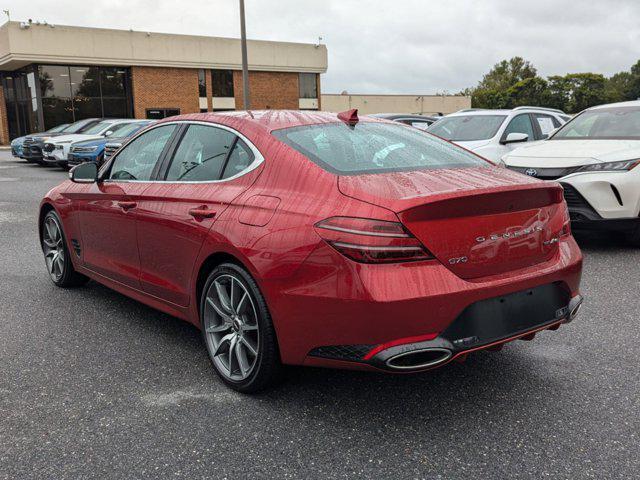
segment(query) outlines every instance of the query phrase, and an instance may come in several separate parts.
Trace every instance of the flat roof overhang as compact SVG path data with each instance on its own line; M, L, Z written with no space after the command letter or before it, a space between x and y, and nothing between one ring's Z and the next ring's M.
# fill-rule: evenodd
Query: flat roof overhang
M198 36L67 26L31 25L27 28L22 28L19 22L8 22L0 27L0 70L14 70L33 63L46 64L99 65L224 69L241 70L240 39ZM327 46L300 43L248 40L249 70L265 71L325 73L327 69Z

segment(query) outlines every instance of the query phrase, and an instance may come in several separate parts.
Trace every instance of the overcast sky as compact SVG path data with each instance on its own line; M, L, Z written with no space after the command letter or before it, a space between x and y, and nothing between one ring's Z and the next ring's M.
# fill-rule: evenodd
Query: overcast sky
M357 0L246 0L248 38L316 43L320 35L329 52L329 70L322 80L322 90L326 93L404 93L431 94L444 91L455 92L475 84L491 66L502 59L520 55L531 61L543 75L590 71L608 75L627 69L640 58L640 0ZM46 20L50 23L161 32L239 37L238 0L95 0L87 1L55 0L0 0L3 9L9 9L12 20Z

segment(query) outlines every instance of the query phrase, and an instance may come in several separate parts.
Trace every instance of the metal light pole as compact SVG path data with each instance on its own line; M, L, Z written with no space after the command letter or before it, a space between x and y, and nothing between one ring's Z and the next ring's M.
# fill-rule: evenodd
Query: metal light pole
M243 106L245 110L250 110L250 99L248 71L247 49L246 34L245 19L244 0L239 0L240 4L241 37L242 60L243 93Z

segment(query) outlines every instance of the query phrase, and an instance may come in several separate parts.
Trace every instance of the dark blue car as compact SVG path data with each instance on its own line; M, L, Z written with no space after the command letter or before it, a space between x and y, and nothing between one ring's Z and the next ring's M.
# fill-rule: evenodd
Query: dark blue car
M104 159L105 146L107 143L122 142L136 133L143 128L154 122L151 120L141 120L123 127L112 137L106 137L92 140L88 140L74 143L71 147L68 157L68 166L72 167L81 163L90 162L95 162L100 166Z

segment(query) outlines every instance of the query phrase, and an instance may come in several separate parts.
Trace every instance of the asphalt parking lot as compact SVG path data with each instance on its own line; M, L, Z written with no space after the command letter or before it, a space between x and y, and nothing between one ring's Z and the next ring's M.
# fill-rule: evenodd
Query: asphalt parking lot
M0 151L0 306L0 478L421 478L432 479L503 478L637 478L640 467L640 251L606 235L578 238L586 255L582 289L587 301L577 321L554 332L543 332L532 342L514 342L499 352L473 354L465 362L415 376L394 376L315 369L294 369L284 386L253 398L230 391L215 377L196 328L146 307L93 282L78 290L59 290L49 281L37 240L37 206L43 194L67 176L62 170L26 164Z

